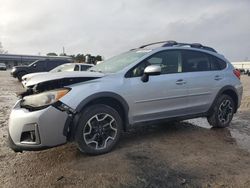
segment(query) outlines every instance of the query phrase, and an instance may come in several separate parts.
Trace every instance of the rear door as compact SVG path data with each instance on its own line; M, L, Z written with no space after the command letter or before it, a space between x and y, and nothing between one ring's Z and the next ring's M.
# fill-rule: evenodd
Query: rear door
M224 77L223 72L219 66L215 61L214 57L211 55L203 52L191 50L183 50L183 70L187 75L187 83L188 93L190 105L190 109L192 112L192 114L206 112L209 108L219 88L221 88L221 83Z

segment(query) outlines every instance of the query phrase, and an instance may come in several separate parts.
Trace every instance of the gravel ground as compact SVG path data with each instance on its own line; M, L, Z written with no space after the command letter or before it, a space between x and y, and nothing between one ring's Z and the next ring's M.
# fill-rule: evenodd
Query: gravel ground
M15 93L22 90L21 84L9 76L9 71L0 73L0 176L0 187L250 187L250 77L242 76L242 81L244 85L244 94L241 108L235 116L230 128L220 129L211 129L206 120L202 118L194 119L178 123L168 123L144 127L137 127L122 135L121 140L115 150L110 153L99 156L88 156L80 153L72 143L45 151L33 152L14 153L7 146L6 142L7 138L8 118L11 108L17 99Z

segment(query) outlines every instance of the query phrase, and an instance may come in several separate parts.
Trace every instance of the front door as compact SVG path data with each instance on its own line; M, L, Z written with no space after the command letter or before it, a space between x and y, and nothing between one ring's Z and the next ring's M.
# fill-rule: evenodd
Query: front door
M187 114L188 102L188 96L186 82L186 74L182 72L182 61L181 52L174 50L168 50L159 52L151 56L139 64L130 71L129 78L125 78L124 91L125 91L131 105L129 111L131 119L129 120L133 123L158 119L162 119L172 117L174 117ZM156 64L161 66L162 70L160 75L150 76L148 82L142 82L141 77L146 66Z

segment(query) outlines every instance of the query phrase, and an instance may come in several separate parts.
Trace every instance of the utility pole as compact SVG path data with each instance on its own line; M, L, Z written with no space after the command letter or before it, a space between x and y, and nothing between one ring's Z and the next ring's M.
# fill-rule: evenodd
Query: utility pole
M63 45L63 55L65 55L65 49Z

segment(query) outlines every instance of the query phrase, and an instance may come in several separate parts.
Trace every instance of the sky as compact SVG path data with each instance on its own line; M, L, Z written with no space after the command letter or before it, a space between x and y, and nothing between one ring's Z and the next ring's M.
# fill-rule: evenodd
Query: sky
M165 40L173 40L180 42L199 43L213 47L231 61L250 60L250 0L171 0L110 0L106 1L102 0L32 0L0 0L0 41L5 49L10 53L44 55L50 52L62 53L63 46L67 54L90 53L94 55L101 55L107 58L120 53L147 43Z

